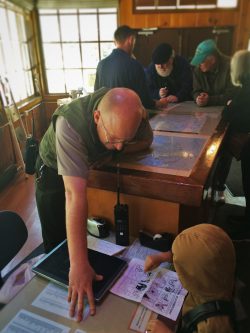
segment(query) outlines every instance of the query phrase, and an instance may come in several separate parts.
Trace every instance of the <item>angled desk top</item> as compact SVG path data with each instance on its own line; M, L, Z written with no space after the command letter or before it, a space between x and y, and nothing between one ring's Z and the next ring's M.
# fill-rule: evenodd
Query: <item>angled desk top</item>
M141 165L139 169L132 163L122 163L123 160L119 161L120 167L120 175L121 191L127 194L168 201L190 206L200 206L203 196L203 192L208 178L224 138L226 131L226 127L220 120L220 115L223 107L199 107L193 102L186 102L172 105L164 111L158 111L150 110L151 118L151 123L158 114L170 116L172 121L175 114L178 121L180 115L202 117L206 116L206 120L198 133L186 133L165 131L159 132L154 132L155 135L166 135L170 137L183 136L181 137L191 138L205 137L206 141L200 155L188 175L181 175L181 171L174 174L174 171L169 172L154 172L152 168L149 172L147 166ZM89 187L96 188L115 192L117 184L116 166L114 164L104 166L98 169L91 170L89 180Z
M45 279L35 276L0 312L0 332L4 328L19 311L23 309L51 320L64 325L70 328L70 332L74 332L78 329L86 333L123 333L132 332L128 327L133 314L137 306L135 302L130 301L121 298L110 293L107 296L100 305L97 305L96 314L95 316L89 316L86 321L78 323L73 319L71 320L66 318L31 305L33 301L47 285L48 283Z

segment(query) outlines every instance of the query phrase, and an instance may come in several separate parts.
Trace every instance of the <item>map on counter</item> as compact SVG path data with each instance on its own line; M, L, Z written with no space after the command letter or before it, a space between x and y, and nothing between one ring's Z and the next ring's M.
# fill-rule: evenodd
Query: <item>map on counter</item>
M163 113L155 116L150 120L150 123L153 130L161 131L191 133L199 133L206 122L207 118L206 114L202 113L201 113L197 115L177 114L169 114Z
M119 161L120 166L126 168L159 173L184 176L188 177L191 173L193 168L202 152L208 139L208 136L203 136L195 134L188 134L160 132L155 132L153 142L151 146L147 151L137 152L136 154L132 154L120 156Z
M184 101L186 102L178 103L177 102L176 107L169 107L169 109L165 109L172 113L188 114L201 113L205 113L209 114L212 113L216 113L220 115L223 109L223 106L209 106L201 107L197 105L194 101Z

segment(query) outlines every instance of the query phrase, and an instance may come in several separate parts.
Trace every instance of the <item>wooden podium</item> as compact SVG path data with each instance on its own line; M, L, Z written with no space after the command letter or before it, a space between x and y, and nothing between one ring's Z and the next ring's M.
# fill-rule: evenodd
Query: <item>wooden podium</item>
M221 107L198 108L194 102L183 102L172 110L165 112L167 118L167 114L176 115L182 114L199 117L200 113L206 114L206 120L199 133L154 132L154 136L166 136L168 140L179 143L182 137L185 144L188 140L195 145L199 142L198 138L204 138L200 149L190 170L185 170L186 164L184 159L183 168L175 171L171 166L165 167L163 162L161 168L148 166L148 163L154 163L152 156L156 154L159 159L166 157L166 149L157 143L152 151L146 152L144 157L140 152L140 159L135 155L129 161L125 158L119 161L120 169L120 177L121 203L126 203L129 207L130 234L136 237L141 228L153 233L161 233L166 232L177 234L182 230L195 224L205 222L208 216L209 202L206 198L208 189L212 180L211 176L216 165L216 161L227 129L220 121ZM101 216L108 219L112 225L114 221L114 207L116 203L117 172L115 163L90 171L88 192L89 214L93 216ZM189 151L183 154L184 158L188 152L192 157L192 149L188 147ZM179 147L176 143L173 147Z

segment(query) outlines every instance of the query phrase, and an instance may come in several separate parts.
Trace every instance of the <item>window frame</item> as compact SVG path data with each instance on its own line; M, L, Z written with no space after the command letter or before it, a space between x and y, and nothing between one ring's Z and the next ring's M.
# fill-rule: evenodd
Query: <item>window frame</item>
M205 5L199 4L199 0L193 0L194 5L179 5L179 4L181 0L175 0L176 5L169 6L169 8L163 8L163 6L159 6L159 1L161 0L152 0L153 5L139 6L136 5L137 0L133 0L133 13L135 14L144 13L142 14L151 13L176 13L187 12L196 11L198 12L211 11L230 10L228 11L236 10L238 9L240 0L236 0L238 4L234 7L229 7L219 6L218 3L219 0L216 1L216 4L212 5ZM145 8L141 7L149 7L149 9ZM151 0L147 1L148 2Z
M7 77L11 87L16 104L21 105L25 104L36 97L41 95L38 60L37 56L34 29L31 10L20 7L8 1L0 1L0 7L5 18L6 25L2 27L2 31L5 29L6 36L3 32L0 36L1 69L2 81L5 81L5 77ZM10 64L9 57L10 53L19 54L19 66L11 67ZM19 90L20 84L15 84L17 75L24 81L24 83ZM15 26L11 25L10 20L10 14L15 23ZM13 34L13 29L16 29L16 34Z
M40 40L42 60L43 65L44 89L44 93L47 95L64 95L70 92L67 88L67 82L65 76L66 71L71 69L81 71L82 83L84 92L87 93L93 92L89 90L86 92L86 85L83 81L84 81L84 72L87 73L88 71L96 73L96 66L85 66L83 62L83 44L97 44L98 52L98 59L97 63L102 59L101 44L104 43L112 43L112 49L114 48L114 44L113 38L109 40L102 40L100 36L100 17L104 15L109 15L111 14L116 16L115 20L116 28L118 25L118 7L113 7L111 8L86 8L82 9L78 8L72 8L68 9L62 8L38 8L38 21L40 32ZM78 45L80 54L80 67L72 68L66 67L63 58L62 61L62 67L59 69L62 70L64 74L64 91L53 92L49 90L48 71L53 69L46 66L45 56L44 45L56 44L60 45L61 55L63 55L63 46L68 44L72 44L72 41L63 41L61 33L60 22L60 17L67 16L70 15L76 16L77 19L78 39L73 41L73 43ZM60 36L58 41L52 42L44 41L42 37L42 29L40 20L41 16L53 16L57 18L57 25ZM81 40L80 17L85 15L91 15L96 16L97 20L97 40Z

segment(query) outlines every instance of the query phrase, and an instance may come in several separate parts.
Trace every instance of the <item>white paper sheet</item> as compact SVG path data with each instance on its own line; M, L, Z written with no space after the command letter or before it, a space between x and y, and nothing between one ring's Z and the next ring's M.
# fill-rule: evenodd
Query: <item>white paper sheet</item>
M25 310L20 310L16 315L7 325L2 331L2 333L15 333L19 332L26 333L45 333L43 332L50 333L67 333L70 331L70 327L65 326L41 316Z
M32 303L32 305L42 309L49 312L54 313L63 317L70 319L72 319L73 318L69 316L69 304L67 300L67 297L68 293L66 289L55 284L51 283L50 282L36 298ZM86 299L84 299L84 309L83 318L85 319L88 317L89 313L89 306Z
M162 268L145 294L141 302L144 306L153 311L164 316L173 320L176 320L181 309L185 297L187 292L182 286L180 282L176 273L172 271Z
M129 263L128 267L124 273L111 289L111 292L124 298L136 301L137 302L141 302L142 298L145 293L149 288L153 280L157 273L157 271L154 271L145 273L143 267L144 269L144 261L140 259L134 258Z
M121 256L123 259L127 259L130 260L134 258L142 259L144 260L148 254L149 255L155 254L160 252L158 251L141 245L139 239L136 239L124 252Z
M139 302L149 309L166 317L172 320L176 320L182 306L187 291L182 286L176 273L164 268L159 268L151 272L144 273L144 261L139 259L132 259L127 269L123 275L112 288L111 292L124 298Z
M97 238L90 235L88 235L87 238L87 243L88 248L99 252L104 253L111 256L119 253L125 249L126 247L114 244L114 243Z
M153 312L142 305L140 304L133 315L129 328L131 330L133 330L137 332L144 333L145 331L149 320L158 318L157 317L157 314L153 313Z

